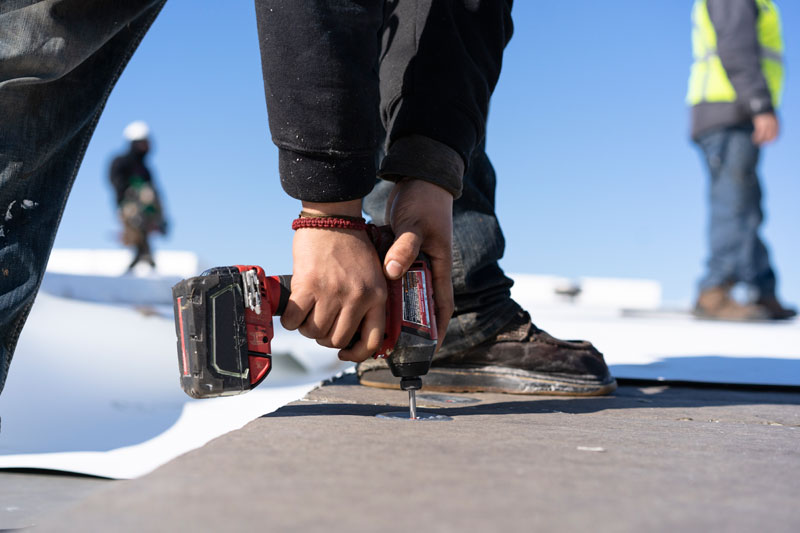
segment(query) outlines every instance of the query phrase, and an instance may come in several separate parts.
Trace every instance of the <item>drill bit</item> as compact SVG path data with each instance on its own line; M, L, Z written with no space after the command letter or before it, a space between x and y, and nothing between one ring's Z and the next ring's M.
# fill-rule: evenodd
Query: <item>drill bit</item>
M409 418L413 420L417 419L416 403L415 390L410 388L409 393L409 409L410 411Z

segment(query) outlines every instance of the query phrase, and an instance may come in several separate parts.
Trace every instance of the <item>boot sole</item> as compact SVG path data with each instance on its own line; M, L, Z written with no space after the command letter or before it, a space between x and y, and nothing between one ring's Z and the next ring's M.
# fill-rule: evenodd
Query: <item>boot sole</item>
M780 319L771 318L767 316L759 317L724 317L722 316L695 310L691 313L695 319L708 321L723 322L752 323L768 323Z
M611 394L618 387L616 382L610 375L607 380L601 381L593 377L582 378L575 376L557 376L504 367L484 366L486 367L433 367L423 378L423 387L424 391L459 393L485 392L530 395L597 396ZM393 376L388 368L365 371L359 378L361 385L387 389L400 389L399 379Z

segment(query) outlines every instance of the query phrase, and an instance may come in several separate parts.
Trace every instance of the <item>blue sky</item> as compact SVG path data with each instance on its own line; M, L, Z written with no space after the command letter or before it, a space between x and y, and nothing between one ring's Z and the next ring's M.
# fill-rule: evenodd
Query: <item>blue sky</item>
M493 98L487 136L488 152L498 172L497 210L508 244L502 265L507 271L564 275L650 278L661 281L667 302L690 302L705 260L706 175L697 152L688 139L688 115L683 101L690 60L690 0L544 2L518 0L514 8L515 34L506 52L501 79ZM129 121L140 119L150 123L155 138L151 164L164 195L173 230L168 238L154 241L158 249L195 250L211 264L256 263L275 273L291 271L291 224L300 204L283 193L277 177L277 153L268 133L253 3L248 0L222 3L209 0L170 0L130 63L111 96L73 188L55 246L63 248L114 248L118 229L106 173L112 155L125 147L120 132ZM800 67L800 4L782 2L787 72L781 140L766 149L761 164L767 220L763 231L778 272L783 296L800 303L800 249L797 245L800 222L800 151L800 78L794 74Z

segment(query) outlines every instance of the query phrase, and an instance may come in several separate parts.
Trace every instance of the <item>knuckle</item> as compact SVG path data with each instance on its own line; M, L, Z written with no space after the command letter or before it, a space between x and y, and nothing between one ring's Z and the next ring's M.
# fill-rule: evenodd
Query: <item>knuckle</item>
M388 289L385 284L373 288L371 292L372 297L376 301L383 301L387 299L388 293Z
M386 290L382 285L372 285L364 281L352 284L349 289L348 294L349 300L360 306L368 305L381 300L383 298L385 298Z
M354 350L341 350L338 356L340 360L344 361L348 361L358 363L363 361L367 359L368 355L363 354L358 351Z
M316 293L317 292L324 292L328 285L326 278L321 276L313 276L303 280L303 285L308 287L308 291Z
M298 329L304 336L309 337L315 339L320 339L326 337L327 330L322 327L312 319L307 319Z
M352 359L353 362L359 363L364 361L369 358L370 354L370 352L366 352L364 353L359 355L353 354Z
M332 295L339 301L346 300L348 295L351 291L349 285L350 284L337 284L331 291Z
M360 362L366 359L368 353L365 349L363 343L359 343L351 349L346 350L351 361L356 362Z
M341 352L338 354L338 358L343 361L356 362L351 356L348 352Z
M320 336L318 329L306 323L297 328L300 333L305 336L309 338L316 339Z
M323 338L321 339L317 339L316 341L318 345L328 348L335 348L335 346L331 343L329 338Z
M379 338L376 337L375 340L371 339L366 343L365 350L366 353L371 354L376 353L380 347L381 343Z
M330 347L342 349L347 347L350 343L352 336L346 336L340 333L334 333L329 339Z
M350 292L354 298L359 301L363 301L364 299L368 298L372 291L372 289L367 282L363 280L353 284L350 288Z
M280 320L282 327L290 331L298 329L299 324L296 318L293 314L285 313Z

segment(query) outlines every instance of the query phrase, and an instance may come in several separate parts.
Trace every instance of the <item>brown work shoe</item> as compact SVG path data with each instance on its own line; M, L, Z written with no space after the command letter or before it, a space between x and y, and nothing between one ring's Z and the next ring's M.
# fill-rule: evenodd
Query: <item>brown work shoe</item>
M773 295L759 298L756 302L756 304L764 308L768 313L770 318L774 320L784 320L794 318L797 314L796 309L784 307L776 297Z
M466 351L441 357L435 357L429 373L423 377L424 390L443 392L494 392L520 394L548 394L583 396L608 394L616 389L616 382L610 374L602 355L591 343L584 341L563 341L553 337L533 324L527 312L521 312L493 338ZM357 366L357 373L363 385L386 388L399 388L399 378L393 377L384 360L369 360Z
M695 306L694 315L699 318L719 320L740 321L755 321L766 320L770 318L767 309L759 305L739 303L730 296L730 289L726 287L715 287L701 291Z

